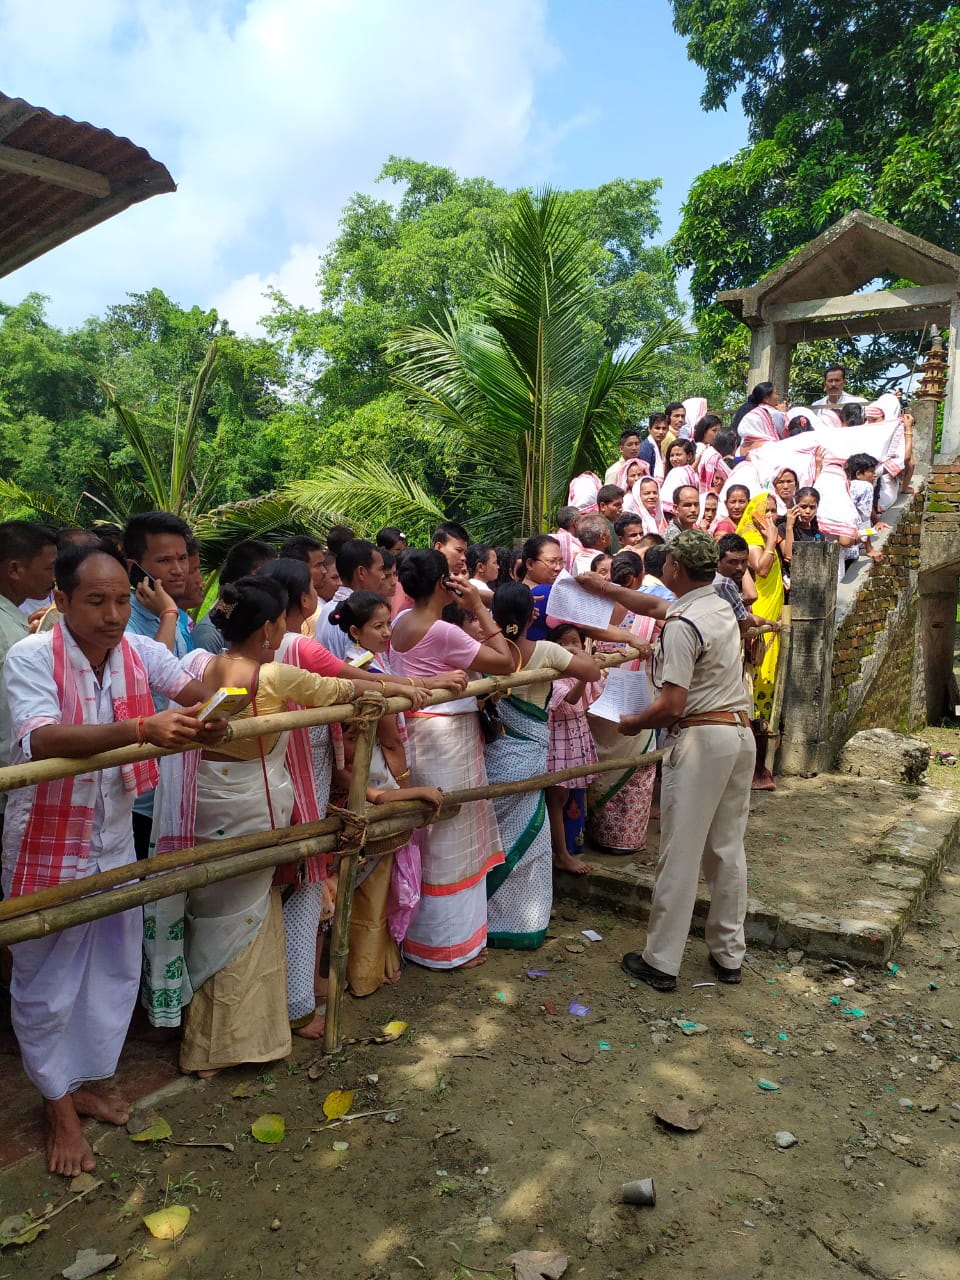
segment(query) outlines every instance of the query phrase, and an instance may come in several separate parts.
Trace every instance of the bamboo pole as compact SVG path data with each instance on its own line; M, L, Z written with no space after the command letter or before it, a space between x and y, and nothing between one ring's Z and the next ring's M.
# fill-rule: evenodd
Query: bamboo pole
M341 818L334 815L319 823L257 833L166 854L0 903L0 945L36 938L142 904L268 866L295 861L321 852L343 858L351 851L340 847L340 832L346 827ZM462 804L495 796L539 790L572 777L651 765L665 754L659 751L636 757L624 757L601 764L578 766L525 780L446 793L439 814L424 802L399 800L370 809L366 829L371 840L379 840L455 816Z
M358 842L351 845L345 857L341 858L334 917L330 937L330 957L326 1020L324 1035L324 1052L337 1053L341 1046L341 1023L343 996L346 984L351 913L359 860L367 836L364 829ZM365 724L356 744L346 808L353 814L363 814L366 808L366 792L379 719L372 718Z
M0 793L49 781L198 749L202 745L197 743L175 750L131 745L81 758L53 758L0 768ZM357 702L237 719L231 723L233 741L278 734L297 728L351 721L357 717ZM489 693L508 692L513 688L558 678L563 674L552 667L529 672L524 671L504 677L486 677L469 683L464 692L434 690L426 705L434 706L469 696L484 696ZM617 666L636 657L638 652L628 647L621 653L596 655L596 660L601 667ZM387 715L410 710L412 704L408 698L394 698L383 701L381 714Z

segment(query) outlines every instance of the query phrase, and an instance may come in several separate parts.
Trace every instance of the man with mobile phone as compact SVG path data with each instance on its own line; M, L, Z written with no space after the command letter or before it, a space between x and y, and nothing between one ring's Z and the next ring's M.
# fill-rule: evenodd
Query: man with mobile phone
M195 647L187 627L188 617L178 606L187 590L189 526L180 518L168 512L157 511L132 515L124 529L123 548L131 583L131 605L127 632L153 639L167 647L178 660ZM156 1028L176 1028L180 1024L182 1002L190 996L183 977L184 894L144 906L144 958L143 999L151 1024ZM155 791L149 789L136 797L132 816L135 851L138 859L150 857ZM158 694L155 699L158 710L166 708L166 699ZM167 771L161 763L161 783Z

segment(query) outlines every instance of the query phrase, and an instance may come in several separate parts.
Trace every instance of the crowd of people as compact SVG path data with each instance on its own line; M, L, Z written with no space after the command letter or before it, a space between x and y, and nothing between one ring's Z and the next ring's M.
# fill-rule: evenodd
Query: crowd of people
M719 981L740 982L746 893L743 841L751 785L770 785L756 767L755 727L769 713L778 663L778 628L796 543L836 538L847 560L868 553L881 514L911 478L910 420L894 396L839 402L831 368L824 405L788 409L768 382L755 387L730 429L697 398L651 415L645 431L626 429L606 475L577 475L556 525L512 549L473 543L460 523L441 522L427 547L410 547L399 528L384 527L369 541L343 525L283 543L243 540L226 555L207 611L199 547L185 522L169 512L135 514L124 527L55 530L18 520L0 526L0 764L19 764L137 745L193 749L9 791L2 817L3 895L25 895L170 851L319 820L348 797L358 730L355 722L235 737L237 722L283 710L353 703L365 690L406 699L410 710L379 719L366 793L370 807L404 797L439 809L445 792L575 770L579 775L462 806L455 816L423 825L402 845L361 860L350 925L348 987L359 998L399 979L404 961L441 971L482 966L489 947L538 948L548 931L555 871L590 875L583 847L620 855L643 849L660 786L660 853L646 947L623 958L624 969L662 992L674 989L702 870L712 894L705 939ZM180 1038L180 1068L207 1077L235 1064L272 1062L291 1052L291 1037L323 1034L329 926L337 893L337 862L321 854L280 868L252 872L11 947L10 1008L26 1071L44 1099L50 1171L72 1175L95 1165L79 1117L123 1123L125 1103L95 1085L113 1075L134 1010L145 1034ZM590 713L607 680L596 655L624 649L651 694L643 710L613 720ZM563 573L612 610L604 627L566 616L553 588ZM469 678L544 672L542 677L480 702L466 691ZM220 689L246 691L232 719L200 712Z

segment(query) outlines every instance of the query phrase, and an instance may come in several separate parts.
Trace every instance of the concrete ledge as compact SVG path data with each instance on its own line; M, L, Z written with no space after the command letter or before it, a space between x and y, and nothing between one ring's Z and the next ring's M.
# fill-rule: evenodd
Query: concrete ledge
M882 966L889 960L939 874L960 844L960 814L950 793L921 789L877 848L874 862L849 868L854 878L851 895L841 912L816 912L787 900L775 904L752 897L748 901L745 928L748 944L782 950L797 947L809 955L839 959L858 965ZM654 878L652 871L636 866L632 860L588 853L596 868L591 876L554 875L557 898L601 906L642 922L648 918ZM709 894L700 882L691 931L701 937L709 906Z

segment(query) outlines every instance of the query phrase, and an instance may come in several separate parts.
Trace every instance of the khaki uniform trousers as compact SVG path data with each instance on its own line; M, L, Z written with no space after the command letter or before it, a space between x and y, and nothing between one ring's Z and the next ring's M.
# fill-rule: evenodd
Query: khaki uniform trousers
M679 971L693 913L701 867L711 898L705 933L708 948L722 967L740 968L745 950L744 926L747 892L744 840L755 761L755 741L750 727L739 725L693 725L666 739L672 746L664 760L661 800L661 842L643 960L659 971L675 976Z

